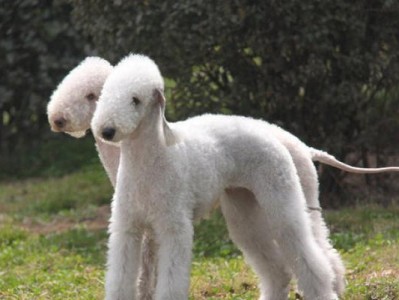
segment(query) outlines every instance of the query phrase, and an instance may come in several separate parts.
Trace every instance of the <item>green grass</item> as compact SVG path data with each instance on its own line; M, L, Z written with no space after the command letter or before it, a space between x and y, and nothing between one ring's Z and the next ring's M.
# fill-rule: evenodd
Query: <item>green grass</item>
M33 179L15 180L0 182L0 299L103 299L103 282L107 235L106 230L108 207L112 194L112 189L98 161L93 160L69 174L60 174ZM347 276L348 284L344 300L356 299L383 299L388 300L399 299L399 207L382 208L374 206L362 207L325 212L334 245L341 253L347 266ZM256 299L258 293L256 277L245 263L241 254L230 241L223 220L217 211L210 218L196 225L195 232L194 255L191 280L190 299ZM289 299L295 299L294 285Z
M2 153L0 160L0 180L8 180L25 179L35 177L45 177L45 178L62 176L78 170L83 166L99 162L98 161L95 148L93 138L89 132L83 139L72 138L66 134L54 133L49 133L48 138L43 138L35 143L31 143L15 149L9 153Z
M79 230L75 229L63 234L52 234L47 236L35 235L15 228L2 228L0 240L0 270L0 299L100 299L102 295L101 282L103 275L103 255L105 235L98 233L91 233L85 230ZM11 229L15 234L10 234Z

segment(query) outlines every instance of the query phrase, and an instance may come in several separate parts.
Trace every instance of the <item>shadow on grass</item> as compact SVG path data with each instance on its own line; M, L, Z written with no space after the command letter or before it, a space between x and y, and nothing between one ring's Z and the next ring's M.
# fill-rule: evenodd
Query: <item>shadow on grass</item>
M85 263L99 265L104 265L105 261L107 234L105 230L88 230L84 228L75 228L64 232L46 235L39 238L40 245L44 247L55 247L62 251L72 252L82 257L82 258Z
M98 161L98 157L95 148L93 138L90 133L82 139L76 139L63 134L52 134L35 145L15 150L13 153L3 154L0 158L0 181L9 180L24 179L32 177L41 177L45 178L62 176L78 170L85 165L92 164Z
M195 226L194 247L194 255L197 257L219 257L228 258L235 257L241 254L241 253L232 242L229 237L225 222L219 210L217 210L210 215L209 219L203 220Z

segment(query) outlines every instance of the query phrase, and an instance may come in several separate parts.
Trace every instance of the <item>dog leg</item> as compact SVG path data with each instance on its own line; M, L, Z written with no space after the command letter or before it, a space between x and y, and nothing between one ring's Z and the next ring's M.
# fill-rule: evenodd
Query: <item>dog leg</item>
M157 246L154 240L153 232L148 231L144 234L142 242L141 261L141 266L139 278L138 287L139 300L153 300L153 296L156 282L156 264Z
M337 295L333 292L333 286L334 274L330 262L320 247L317 243L311 230L310 217L306 210L306 203L299 182L297 175L293 166L281 164L278 166L273 166L274 161L269 161L269 165L263 167L259 167L252 175L252 181L250 189L254 193L255 197L265 214L269 226L265 230L269 230L276 241L283 256L291 267L298 280L298 288L304 293L305 299L320 300L330 300L337 299ZM268 167L271 169L283 170L272 177L268 171ZM267 178L266 184L264 178Z
M159 245L158 256L158 274L155 295L155 300L187 300L188 298L190 279L190 270L192 253L193 235L193 227L191 221L187 218L180 218L174 216L171 221L159 222L154 229L157 241Z
M329 239L329 231L323 218L320 206L319 197L318 178L316 168L306 152L295 151L294 147L291 152L294 162L306 200L306 205L308 206L311 223L312 231L317 243L327 257L333 269L334 275L333 287L335 292L340 295L344 292L345 286L345 268L342 260L338 252L333 247Z
M315 237L316 241L327 257L332 267L334 275L333 286L334 290L338 295L342 295L345 289L346 284L345 279L345 267L341 257L338 251L334 249L329 240L329 231L322 216L322 211L310 211L309 213L311 217L312 227L312 231Z
M136 299L136 284L138 264L140 260L140 244L131 233L125 232L114 232L110 234L106 277L105 284L106 295L105 299L110 300L129 300Z
M288 296L291 273L280 253L278 248L269 232L265 217L262 211L251 192L245 189L228 189L221 200L221 204L222 212L225 218L229 232L231 238L244 254L246 260L252 267L260 279L260 285L261 293L260 300L286 300Z
M129 219L122 209L118 209L118 205L114 201L113 205L111 221L109 228L110 235L108 247L107 268L105 283L105 300L132 300L136 299L136 283L138 274L140 259L140 248L142 236L135 231L130 222L126 224Z

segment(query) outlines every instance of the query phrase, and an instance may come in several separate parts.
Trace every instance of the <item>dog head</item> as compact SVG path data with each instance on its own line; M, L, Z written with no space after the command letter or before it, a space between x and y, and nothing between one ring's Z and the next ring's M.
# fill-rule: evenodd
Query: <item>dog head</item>
M163 95L164 82L161 74L156 64L151 59L146 56L135 54L131 54L125 58L116 66L111 74L106 81L99 100L98 105L91 124L93 133L104 140L110 142L118 142L133 134L142 122L145 117L153 110L160 105L163 109L165 102Z
M89 127L103 86L106 79L113 69L108 61L98 57L89 57L84 60L67 75L61 82L53 93L47 107L48 120L52 130L56 132L65 132L75 137L81 137L85 135L86 131Z

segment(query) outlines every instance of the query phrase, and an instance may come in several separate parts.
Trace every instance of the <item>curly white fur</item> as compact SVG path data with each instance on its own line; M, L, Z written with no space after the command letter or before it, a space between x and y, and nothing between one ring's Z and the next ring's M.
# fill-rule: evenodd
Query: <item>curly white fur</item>
M48 120L52 130L56 132L65 132L74 137L83 137L88 129L104 83L113 68L108 61L98 57L89 57L85 59L64 78L53 93L47 107ZM154 254L156 247L149 238L144 238L143 244L142 266L140 280L140 300L149 300L153 299L152 293L155 285ZM118 145L110 145L95 137L97 150L101 161L113 187L115 187L116 183L117 170L119 165L120 150Z
M54 131L66 131L69 127L69 134L78 137L82 136L88 128L94 111L95 102L100 94L103 85L112 68L106 60L96 57L89 57L73 70L68 75L59 85L52 95L51 100L48 106L49 122ZM313 164L309 160L309 152L312 159L337 167L350 172L369 173L392 171L397 171L399 168L380 168L374 169L355 168L342 163L327 153L306 146L300 141L290 134L276 126L271 125L270 131L286 146L294 160L305 196L309 207L319 208L318 195L318 183ZM338 255L328 242L328 232L319 210L315 209L310 211L312 220L312 230L319 244L330 258L336 276L335 285L336 292L342 293L344 286L344 268ZM222 197L222 210L228 224L230 234L238 245L241 242L237 240L235 231L243 229L241 224L247 224L247 222L237 220L245 220L248 208L253 208L250 204L247 209L239 205L239 209L231 210L228 204L233 203L237 205L243 204L235 198L251 198L250 194L238 190L225 193L230 200L224 204L226 197ZM148 278L153 278L150 274L154 272L152 258L155 247L148 238L143 245L143 267L140 285L141 299L152 299L150 288L154 283ZM106 144L100 140L96 139L96 144L101 160L113 186L115 186L117 169L119 162L119 148L115 146ZM68 125L64 128L60 128L53 122L60 118L66 120ZM95 95L95 100L86 98L89 94ZM255 214L251 212L251 217Z
M98 99L105 81L113 68L109 62L99 57L89 57L84 60L67 75L60 83L53 93L47 106L47 113L50 126L53 131L58 132L65 132L75 137L83 137L90 127L90 123L96 107ZM119 150L118 146L106 144L101 141L96 139L96 146L98 150L101 161L113 186L116 184L116 175L119 162Z
M86 130L92 116L92 109L78 109L91 103L86 98L88 90L93 91L95 95L99 95L102 86L101 82L104 82L110 71L109 63L98 58L88 58L80 65L70 73L53 94L52 100L49 104L49 119L55 120L54 114L65 117L67 113L74 118L69 120L71 125L69 133L75 136L81 136ZM301 154L294 154L301 147L300 143L293 142L295 137L276 127L277 132L276 136L287 148L291 153L298 171L309 207L318 207L317 192L317 180L309 179L313 165L309 168L305 165L308 159L307 155L300 159ZM327 239L328 233L320 214L317 210L312 211L312 228L319 243L326 251L327 255L331 256L331 261L336 274L336 292L342 292L344 285L343 276L344 270L339 257L334 249L329 250L331 247ZM346 165L339 162L328 154L312 148L304 149L302 154L310 152L312 160L317 160L322 162L351 172L366 173L371 173L391 171L397 171L398 168L381 168L373 169L355 168ZM113 185L115 185L117 167L119 162L119 149L113 146L107 145L100 141L97 141L97 145L101 159ZM233 213L229 212L221 202L224 214L228 222L232 219L238 219L244 215L243 211L236 218L232 218ZM148 255L143 257L146 274L153 272ZM142 278L141 285L141 291L148 291L147 282L150 275L146 275ZM147 249L144 253L153 253L152 248L148 246L151 243L145 243L144 248ZM228 193L231 199L240 195L237 191L235 194ZM234 240L234 229L230 224L229 229ZM56 128L55 131L65 131ZM152 299L148 296L142 299ZM93 78L90 80L83 80L81 79ZM313 203L309 199L316 199ZM50 118L50 113L52 113L53 118ZM55 127L51 121L52 127ZM310 183L308 187L306 182ZM102 69L103 71L97 72Z
M70 130L70 134L77 135L73 130L85 133L92 117L94 101L87 98L87 94L94 94L97 98L101 91L103 82L112 70L109 63L101 58L89 57L74 69L70 73L59 85L54 93L48 106L49 121L54 131L65 131L67 126L60 129L54 121L60 118L65 120ZM264 122L263 126L271 126L270 130L289 150L294 160L309 207L319 207L318 198L318 184L315 169L309 158L309 152L305 145L296 138L280 128ZM342 293L344 286L344 269L338 254L331 246L328 241L328 232L319 210L311 211L312 225L312 230L320 245L330 258L336 275L336 291ZM147 237L143 245L143 266L139 291L142 299L152 299L152 287L154 283L153 257L155 248ZM231 211L229 204L238 197L250 199L251 195L241 191L229 192L227 194L231 200L225 204L224 197L222 199L222 210L228 224L230 234L238 246L241 242L235 238L237 230L244 228L240 223L235 221L246 217L245 210ZM96 143L100 158L114 187L115 186L117 169L119 161L119 148L115 146L106 144L97 138ZM89 105L91 114L82 114L80 108Z
M242 222L238 227L234 218L227 217L230 232L260 277L262 290L262 299L286 299L287 287L290 276L286 261L298 278L299 287L309 299L336 299L332 284L334 277L329 261L312 235L304 198L291 155L262 122L245 118L207 115L172 124L165 122L163 114L164 99L162 94L163 80L155 64L144 56L132 55L122 61L114 70L106 82L92 121L92 128L95 135L104 137L113 142L121 142L121 157L112 209L106 287L106 299L135 299L136 286L131 284L137 277L141 238L144 230L152 230L158 247L158 263L155 299L187 299L192 241L192 220L203 217L223 196L222 205L229 216L242 216ZM236 208L243 205L246 211L241 215Z

